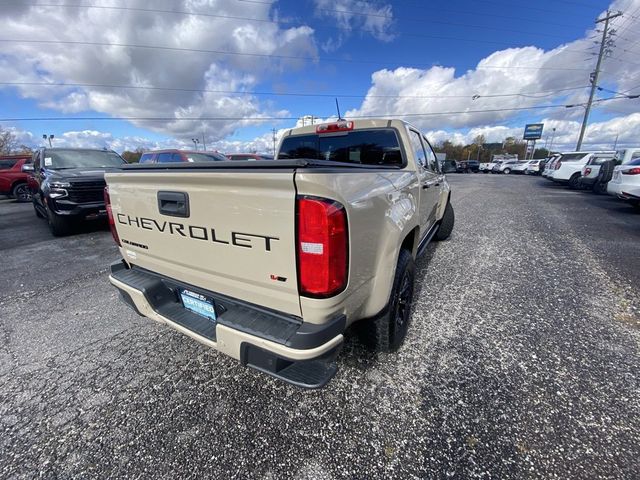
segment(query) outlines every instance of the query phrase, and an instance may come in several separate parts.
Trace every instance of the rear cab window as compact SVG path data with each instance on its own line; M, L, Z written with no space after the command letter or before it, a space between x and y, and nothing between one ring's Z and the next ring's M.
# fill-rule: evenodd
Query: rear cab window
M325 134L308 134L285 137L278 153L278 159L312 159L365 165L394 166L400 167L405 164L397 134L394 128L382 128L380 129L365 129Z
M157 158L157 163L171 163L175 161L172 159L173 155L174 154L170 153L164 152L166 153L160 153Z
M139 163L152 163L153 161L153 154L151 153L144 153L141 157L139 161Z

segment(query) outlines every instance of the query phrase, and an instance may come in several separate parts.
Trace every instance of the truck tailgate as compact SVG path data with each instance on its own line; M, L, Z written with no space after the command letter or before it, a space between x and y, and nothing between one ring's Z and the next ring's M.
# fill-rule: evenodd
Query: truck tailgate
M213 171L155 171L114 172L106 175L116 227L122 244L122 255L129 263L192 285L297 316L301 315L297 284L295 236L295 190L293 170ZM182 199L187 200L187 208L181 208Z

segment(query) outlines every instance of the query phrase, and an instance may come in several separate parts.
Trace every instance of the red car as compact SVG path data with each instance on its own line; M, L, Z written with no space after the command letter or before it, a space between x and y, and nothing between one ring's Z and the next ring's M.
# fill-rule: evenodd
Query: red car
M22 172L22 166L26 163L31 161L31 156L22 154L20 155L10 155L0 156L0 194L14 198L21 202L29 201L32 197L28 186L29 174Z
M199 162L222 161L227 161L228 159L223 155L217 152L198 151L194 151L171 149L162 150L147 152L143 153L138 163L162 163L185 162Z

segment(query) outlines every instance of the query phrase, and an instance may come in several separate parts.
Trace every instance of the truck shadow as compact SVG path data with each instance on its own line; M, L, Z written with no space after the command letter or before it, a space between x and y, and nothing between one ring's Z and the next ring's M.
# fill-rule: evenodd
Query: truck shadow
M381 354L375 351L363 342L361 331L366 328L371 319L365 319L354 323L348 327L344 334L344 341L342 351L338 357L338 361L340 365L348 366L360 370L366 370L376 364ZM414 290L414 300L422 295L422 291L424 287L427 268L435 252L436 244L434 243L427 247L426 251L416 260L416 274ZM411 322L410 320L407 336L411 335ZM411 316L413 320L415 309L415 300Z

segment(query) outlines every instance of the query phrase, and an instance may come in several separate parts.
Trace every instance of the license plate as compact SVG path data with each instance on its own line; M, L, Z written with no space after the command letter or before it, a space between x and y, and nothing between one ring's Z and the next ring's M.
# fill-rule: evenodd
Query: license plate
M215 303L210 299L197 293L186 290L181 290L179 291L183 306L188 310L214 321L216 320Z

